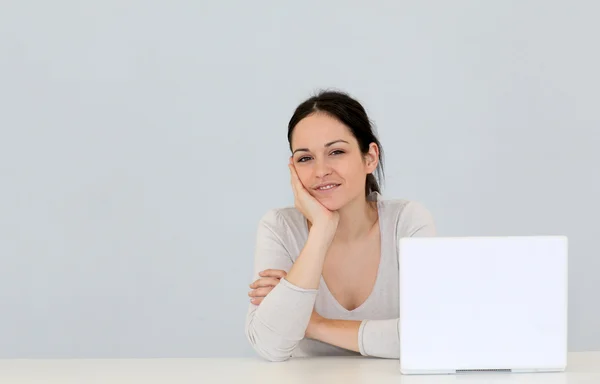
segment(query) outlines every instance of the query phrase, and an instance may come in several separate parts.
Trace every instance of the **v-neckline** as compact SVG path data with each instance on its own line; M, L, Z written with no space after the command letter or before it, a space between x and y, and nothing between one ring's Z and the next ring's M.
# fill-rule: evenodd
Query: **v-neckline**
M382 270L383 259L386 252L384 252L384 246L383 235L384 229L382 226L383 221L381 218L381 202L379 198L379 194L376 194L376 201L375 199L378 215L379 236L380 246L380 255L378 269L376 275L375 281L368 296L360 305L350 311L340 303L330 290L321 272L320 283L324 290L334 303L337 308L347 314L355 313L365 307L375 294L376 288L379 283ZM309 230L307 221L304 217L306 239L308 238Z

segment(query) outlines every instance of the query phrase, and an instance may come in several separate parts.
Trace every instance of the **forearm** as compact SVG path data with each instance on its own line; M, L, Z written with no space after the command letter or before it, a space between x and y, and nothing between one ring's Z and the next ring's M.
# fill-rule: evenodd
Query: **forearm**
M306 244L295 262L285 278L287 281L296 286L305 289L317 289L319 284L327 251L335 235L336 227L333 223L327 222L322 222L311 227Z
M326 319L313 314L313 318L307 330L307 337L346 349L361 353L361 355L385 358L399 358L399 348L398 319L374 320L354 321L356 320L340 320Z
M271 361L283 361L288 359L301 340L305 337L305 332L315 300L317 294L317 290L304 290L292 286L283 279L270 293L259 306L251 304L249 313L246 319L246 335L251 344L260 355Z
M312 338L338 347L357 352L360 352L358 341L359 339L359 330L361 321L347 320L321 319L308 336Z
M283 361L289 358L300 341L304 338L314 305L325 256L335 233L335 229L327 225L314 225L311 229L305 246L285 277L275 286L259 305L251 304L246 322L246 334L251 344L260 355L271 361Z

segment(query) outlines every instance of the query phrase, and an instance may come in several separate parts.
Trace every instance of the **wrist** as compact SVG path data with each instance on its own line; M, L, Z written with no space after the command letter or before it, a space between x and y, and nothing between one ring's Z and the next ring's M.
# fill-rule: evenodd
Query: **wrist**
M333 241L336 233L336 227L331 226L326 223L319 223L312 226L309 231L308 238L314 245L318 249L318 253L324 258L326 254L329 247Z
M320 340L320 335L322 335L326 326L326 319L320 316L313 315L307 328L306 337L317 340Z
M334 236L337 229L338 224L338 220L333 218L324 218L320 219L314 221L311 226L309 230L321 233L328 234Z

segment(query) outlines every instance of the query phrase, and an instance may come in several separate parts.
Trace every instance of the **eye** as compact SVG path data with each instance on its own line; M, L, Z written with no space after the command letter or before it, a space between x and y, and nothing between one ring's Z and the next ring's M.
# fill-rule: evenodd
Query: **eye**
M300 164L300 162L305 162L311 159L309 158L311 157L305 156L303 157L302 157L297 160Z
M335 150L330 153L333 155L337 155L342 154L345 152L341 150Z

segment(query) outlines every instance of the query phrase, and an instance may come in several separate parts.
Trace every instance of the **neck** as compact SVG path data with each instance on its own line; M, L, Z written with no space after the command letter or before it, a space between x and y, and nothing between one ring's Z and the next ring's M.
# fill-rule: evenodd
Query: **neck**
M336 232L335 239L340 241L347 242L363 238L369 233L378 219L377 203L372 201L367 201L364 195L358 197L339 210L340 218Z

